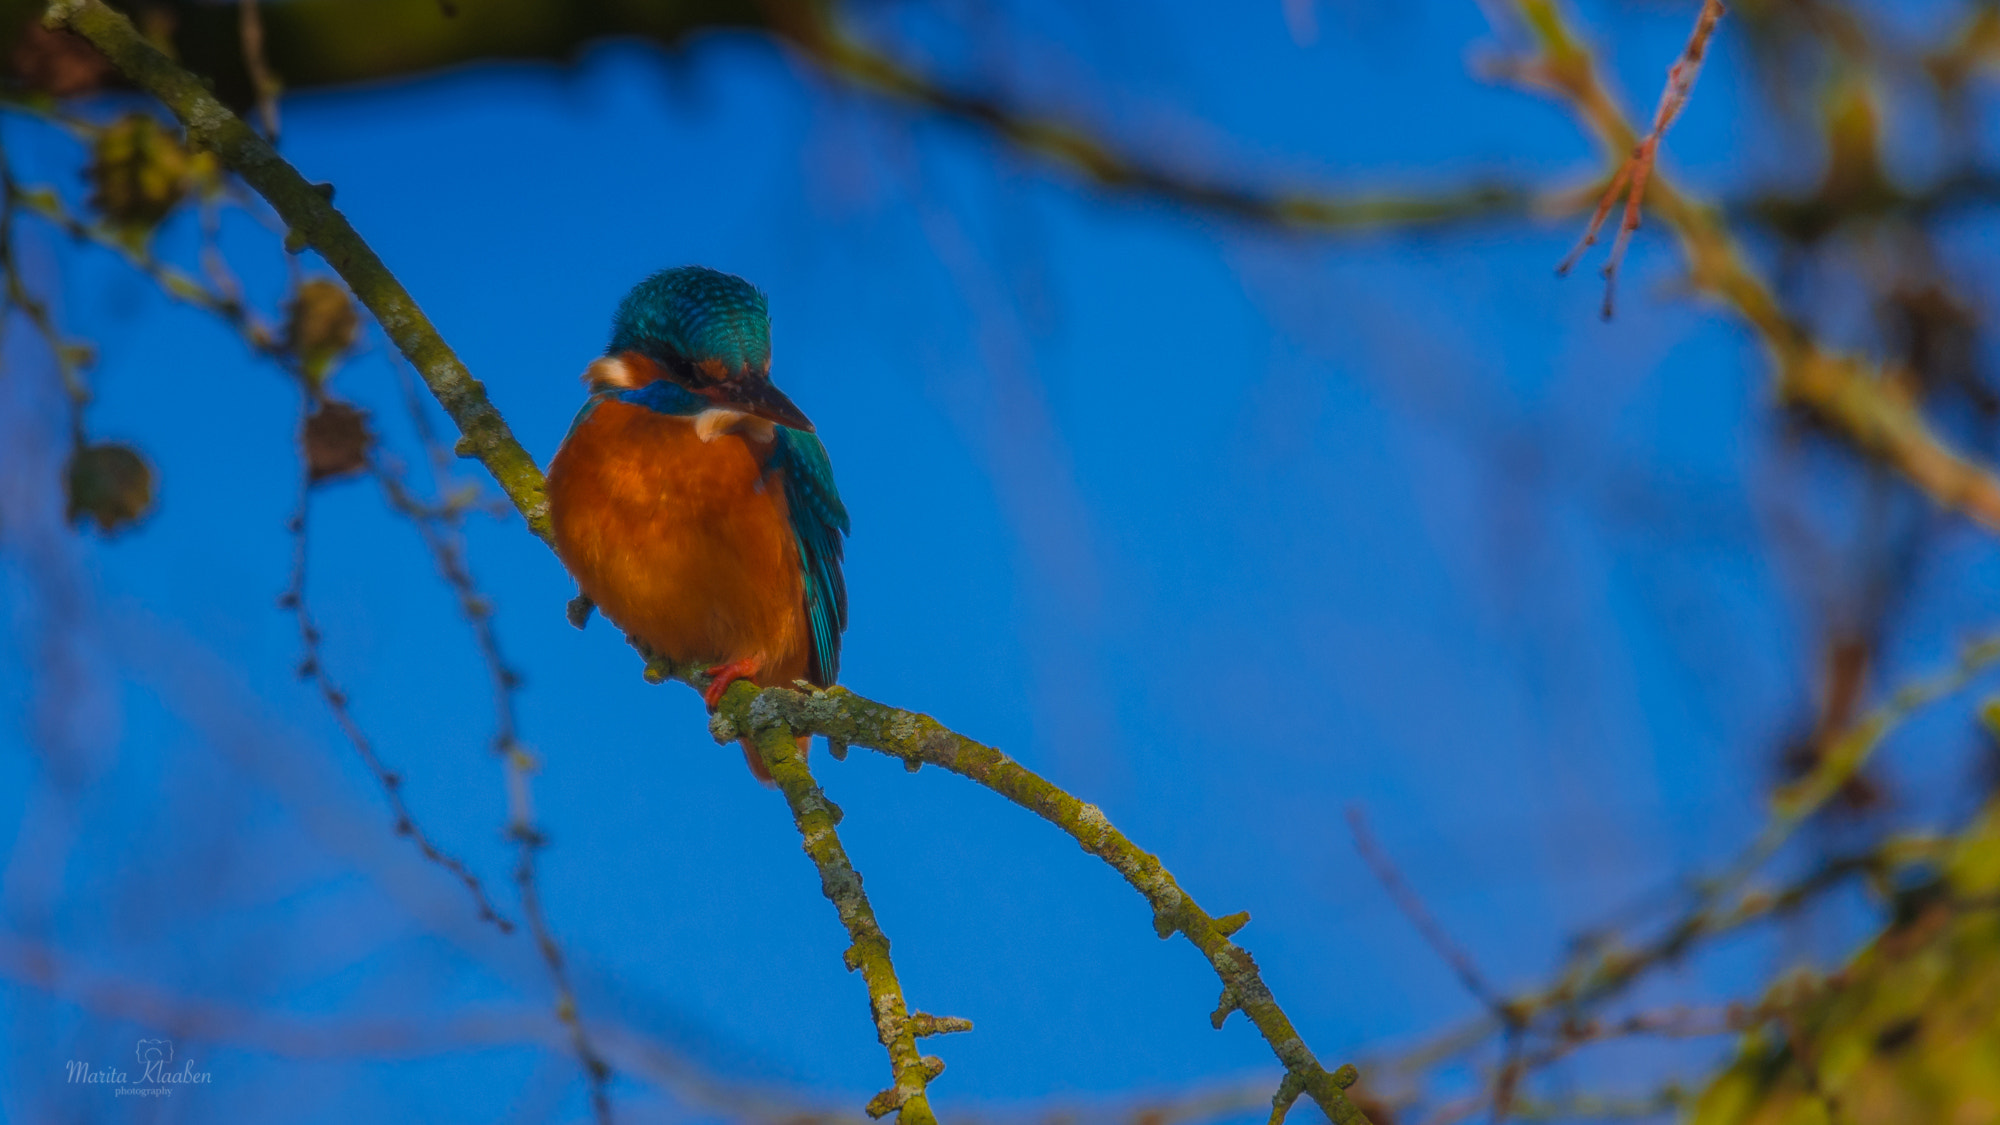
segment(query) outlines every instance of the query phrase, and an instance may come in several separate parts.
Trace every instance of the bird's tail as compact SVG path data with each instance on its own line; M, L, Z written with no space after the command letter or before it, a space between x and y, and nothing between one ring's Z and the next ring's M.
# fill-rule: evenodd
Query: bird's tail
M762 783L768 787L774 787L775 783L773 778L756 747L747 737L739 741L751 772ZM799 754L802 760L806 758L809 751L812 735L800 735L796 740Z

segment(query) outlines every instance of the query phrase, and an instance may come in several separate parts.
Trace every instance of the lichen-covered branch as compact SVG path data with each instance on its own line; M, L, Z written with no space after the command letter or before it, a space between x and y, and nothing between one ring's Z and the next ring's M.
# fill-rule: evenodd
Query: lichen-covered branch
M759 691L744 681L725 694L713 726L722 740L749 734L762 746L774 732L824 735L837 749L856 744L899 759L914 769L931 763L978 782L1053 824L1076 839L1083 849L1117 870L1152 905L1155 930L1163 939L1179 932L1200 950L1224 985L1216 1025L1232 1011L1243 1011L1287 1070L1278 1098L1285 1108L1303 1092L1339 1125L1359 1125L1368 1119L1343 1092L1357 1077L1352 1066L1328 1072L1302 1039L1262 979L1252 955L1230 939L1248 920L1247 912L1216 918L1203 910L1160 863L1114 827L1099 809L1074 797L1001 752L953 732L930 717L878 703L839 687L809 694L777 688Z
M926 1085L945 1069L941 1059L921 1055L915 1042L919 1037L971 1029L969 1021L910 1012L890 957L890 943L878 923L859 874L851 864L835 830L842 812L819 788L791 732L781 724L767 724L751 738L786 801L804 843L804 849L820 873L822 892L832 902L852 942L843 957L850 970L860 973L869 994L872 1020L891 1062L893 1083L868 1103L867 1112L873 1118L896 1112L901 1125L935 1125L937 1118L928 1104Z

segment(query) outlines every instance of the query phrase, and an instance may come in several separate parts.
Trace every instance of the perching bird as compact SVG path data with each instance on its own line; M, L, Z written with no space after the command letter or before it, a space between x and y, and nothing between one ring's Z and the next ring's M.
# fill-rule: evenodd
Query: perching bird
M836 490L826 452L804 413L770 383L769 313L765 296L741 278L689 265L656 273L631 290L616 309L610 345L582 376L590 394L549 466L546 491L557 553L585 596L612 622L662 657L707 665L711 681L703 697L712 711L732 682L745 678L760 686L835 683L847 608L841 559L849 518ZM745 755L760 780L771 780L761 758L746 740Z

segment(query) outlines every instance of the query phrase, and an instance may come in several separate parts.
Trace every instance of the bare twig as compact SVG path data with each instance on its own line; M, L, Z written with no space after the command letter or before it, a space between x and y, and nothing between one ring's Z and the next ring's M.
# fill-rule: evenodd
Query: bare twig
M1704 0L1688 43L1679 59L1671 66L1650 130L1611 178L1579 243L1556 269L1559 274L1567 274L1584 252L1596 242L1602 226L1622 191L1626 197L1625 214L1602 274L1606 283L1601 316L1608 320L1613 316L1616 276L1630 240L1641 224L1641 206L1664 133L1684 107L1700 71L1714 28L1726 10L1721 0Z
M479 589L466 562L458 525L465 509L448 499L433 506L412 494L392 466L377 453L369 463L391 509L411 520L457 601L459 612L471 628L492 682L497 720L492 748L502 767L508 804L508 837L516 849L514 881L521 898L523 914L556 994L556 1012L587 1079L594 1116L602 1123L612 1120L609 1090L612 1069L585 1024L562 950L543 910L538 879L538 856L547 839L534 820L531 781L537 763L519 738L517 697L522 678L507 659L498 639L491 602Z
M1107 190L1141 196L1279 229L1314 231L1352 230L1382 226L1432 227L1534 212L1547 208L1549 197L1504 184L1478 184L1432 194L1412 192L1344 197L1327 193L1264 191L1179 172L1123 154L1071 122L1027 112L996 95L952 88L914 69L841 27L837 5L771 5L767 9L779 32L805 52L815 64L843 83L985 130L1015 148L1062 167Z
M4 186L10 202L59 229L71 237L116 254L172 298L208 312L226 321L256 354L273 359L282 358L283 348L276 332L259 320L241 297L218 282L212 285L177 267L152 256L150 249L137 247L103 225L84 221L69 210L54 190L19 186L9 175Z
M1472 957L1444 930L1373 838L1360 805L1349 805L1346 815L1357 852L1399 909L1436 953L1447 963L1467 991L1504 1024L1514 1019L1496 991L1490 987Z
M477 905L479 917L495 925L502 933L512 933L515 926L496 909L478 876L460 859L443 851L420 826L402 794L402 776L384 763L374 745L352 713L348 697L326 669L321 646L322 635L310 612L306 594L310 548L309 527L314 484L308 468L302 466L298 509L287 526L293 538L294 557L289 585L279 600L280 606L292 614L298 629L303 653L297 674L314 685L341 730L375 779L390 809L396 834L409 838L425 859L446 870L465 886Z
M277 101L280 85L265 56L263 24L258 0L238 0L240 33L244 65L255 93L258 113L266 135L274 145L279 141L279 118Z

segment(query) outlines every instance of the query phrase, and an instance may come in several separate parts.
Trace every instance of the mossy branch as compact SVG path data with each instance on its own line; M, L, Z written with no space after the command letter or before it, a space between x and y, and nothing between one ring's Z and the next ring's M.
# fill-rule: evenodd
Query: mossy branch
M718 738L750 737L773 772L853 943L847 958L868 984L878 1033L890 1055L896 1085L869 1105L871 1113L898 1111L906 1125L934 1122L924 1089L943 1064L917 1054L916 1037L965 1029L964 1021L909 1013L889 959L889 947L834 830L839 811L822 794L792 741L796 734L815 733L898 757L913 769L930 762L972 779L1050 821L1124 876L1151 903L1159 936L1182 933L1202 952L1224 984L1224 1008L1244 1011L1284 1066L1287 1074L1274 1100L1272 1120L1280 1120L1299 1096L1310 1096L1337 1125L1368 1125L1367 1118L1342 1092L1357 1078L1354 1068L1324 1069L1266 987L1249 952L1229 939L1248 919L1238 914L1218 920L1200 908L1155 858L1117 831L1098 809L1075 798L998 751L959 735L926 716L879 704L839 688L811 695L742 683L726 694L715 725ZM550 541L542 472L412 297L332 203L329 187L311 184L189 72L148 44L126 17L97 0L53 0L45 21L88 38L127 77L159 99L183 123L190 140L211 150L274 208L290 229L290 239L319 253L349 286L415 368L462 433L456 450L481 461L538 537ZM673 668L674 677L698 683L699 672ZM649 679L668 670L649 665Z
M851 865L835 830L843 813L819 788L792 732L782 724L766 724L750 737L788 804L806 851L820 872L822 891L833 904L852 942L843 957L849 969L862 975L870 997L872 1019L892 1065L893 1085L870 1101L866 1110L872 1118L895 1112L901 1125L935 1125L936 1118L927 1101L926 1085L945 1069L942 1060L921 1055L915 1042L922 1034L939 1034L941 1024L952 1030L970 1030L965 1020L911 1014L890 958L890 943L878 923L858 872Z
M1342 1091L1356 1080L1352 1066L1328 1072L1305 1043L1264 982L1251 954L1229 937L1248 921L1244 914L1216 918L1201 908L1156 858L1116 829L1097 807L1079 800L1002 752L952 731L930 717L879 703L839 687L809 694L780 688L762 690L742 681L725 694L711 728L720 741L749 736L761 747L774 732L823 735L836 747L861 746L898 759L913 769L934 764L979 783L1050 822L1077 840L1082 848L1117 870L1152 906L1155 930L1162 939L1180 932L1205 956L1225 987L1217 1018L1240 1009L1263 1036L1287 1072L1278 1100L1286 1107L1303 1092L1339 1125L1364 1125L1366 1116Z

